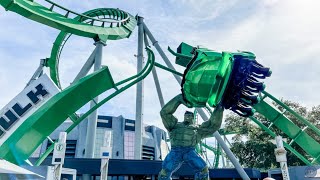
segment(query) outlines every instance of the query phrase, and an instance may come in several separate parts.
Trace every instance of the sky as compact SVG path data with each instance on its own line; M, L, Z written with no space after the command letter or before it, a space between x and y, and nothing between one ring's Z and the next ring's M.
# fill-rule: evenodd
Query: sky
M272 76L265 81L267 91L277 97L297 102L309 108L320 104L320 96L316 93L320 86L317 77L320 73L319 49L320 39L320 13L318 9L320 1L314 0L261 0L257 1L195 0L134 0L130 1L116 0L90 0L85 1L64 0L53 1L67 8L80 13L96 8L107 7L119 8L132 14L142 16L145 22L173 64L175 58L166 51L168 45L174 49L182 42L195 46L199 45L219 51L232 51L243 50L255 53L259 62L273 70ZM0 7L0 107L4 106L23 89L37 68L41 58L49 57L53 42L60 31L27 19L17 14L7 11ZM108 42L103 52L103 64L108 66L116 82L136 73L137 36L137 27L129 39ZM66 45L61 57L60 70L60 77L64 88L68 86L79 71L81 67L94 49L93 40L76 36L72 36ZM135 119L135 86L111 100L99 110L99 114L117 116L121 115L130 119ZM159 114L160 106L151 73L144 81L144 123L163 127ZM171 74L161 69L157 69L165 102L180 93L180 87ZM156 61L164 65L164 63L154 48L153 49L156 55ZM178 118L182 118L182 114L186 108L180 107L177 113ZM183 72L183 68L178 65L174 65L177 70ZM44 0L35 0L40 2Z

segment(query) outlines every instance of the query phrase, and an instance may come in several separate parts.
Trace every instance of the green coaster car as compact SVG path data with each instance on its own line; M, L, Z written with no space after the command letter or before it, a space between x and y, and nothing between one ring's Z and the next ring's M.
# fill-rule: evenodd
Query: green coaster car
M194 107L204 107L208 103L211 107L215 107L218 103L222 103L225 108L233 111L240 115L245 117L253 115L254 112L253 105L259 102L258 93L264 90L265 86L260 80L270 76L271 72L269 68L264 67L256 61L254 53L248 52L238 52L234 53L228 52L218 52L205 48L193 47L185 43L181 43L177 50L177 53L173 52L169 47L169 51L176 56L176 63L182 66L186 67L181 85L182 93L186 101L190 103Z

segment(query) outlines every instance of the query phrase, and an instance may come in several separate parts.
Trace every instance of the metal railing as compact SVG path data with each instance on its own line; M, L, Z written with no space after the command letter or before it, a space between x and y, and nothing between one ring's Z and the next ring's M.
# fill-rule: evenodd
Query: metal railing
M99 22L101 23L100 27L107 27L106 23L107 24L109 24L109 27L120 26L125 25L130 22L130 17L128 13L119 9L109 8L104 8L98 9L98 12L91 12L92 16L103 16L103 18L95 18L90 16L90 14L87 15L81 14L66 8L56 3L49 0L43 0L46 2L50 4L49 11L53 11L55 7L56 7L62 10L66 11L65 17L67 18L72 14L78 16L78 21L81 22L89 23L93 26L96 26L94 22ZM84 22L87 21L89 22Z

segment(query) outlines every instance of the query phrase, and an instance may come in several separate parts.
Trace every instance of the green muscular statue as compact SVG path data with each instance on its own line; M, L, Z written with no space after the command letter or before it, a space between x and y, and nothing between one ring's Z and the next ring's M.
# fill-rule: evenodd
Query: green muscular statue
M173 173L178 169L179 169L183 162L187 162L196 172L194 180L208 180L209 178L208 167L203 159L199 155L195 150L195 146L204 138L210 137L212 134L220 128L222 121L224 108L218 104L208 121L204 122L199 126L194 125L193 120L194 116L192 112L186 112L184 116L184 122L178 122L178 120L173 114L176 110L180 104L190 107L188 103L184 101L181 93L167 103L162 109L160 113L164 126L168 130L170 138L171 144L171 150L164 160L162 165L162 169L159 174L158 179L161 180L170 180Z

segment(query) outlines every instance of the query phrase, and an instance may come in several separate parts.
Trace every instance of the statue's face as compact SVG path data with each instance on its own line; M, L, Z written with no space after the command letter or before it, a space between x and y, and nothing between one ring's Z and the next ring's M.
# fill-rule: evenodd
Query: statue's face
M188 123L189 124L193 124L193 117L194 119L193 114L185 114L184 117L184 122Z

